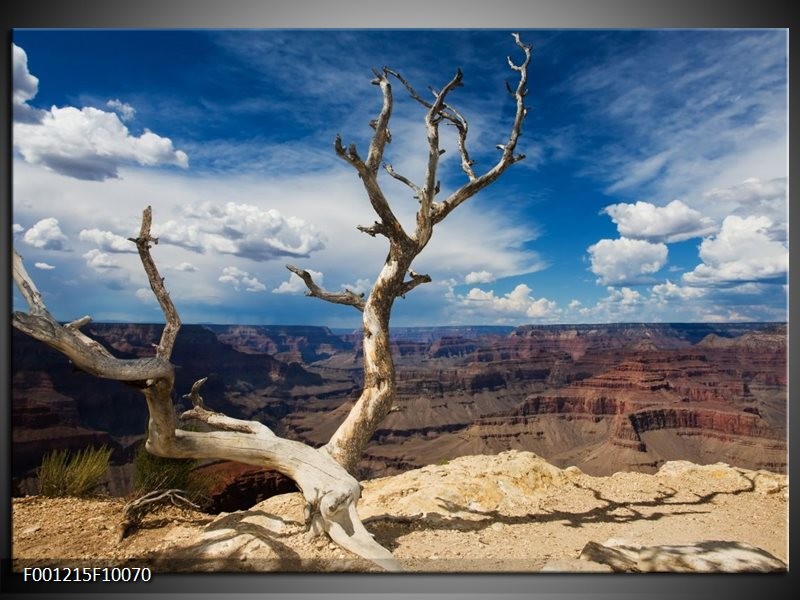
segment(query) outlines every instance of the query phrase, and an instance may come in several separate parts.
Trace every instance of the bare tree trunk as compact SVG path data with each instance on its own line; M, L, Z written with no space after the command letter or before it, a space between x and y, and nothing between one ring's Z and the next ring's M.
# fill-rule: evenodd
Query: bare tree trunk
M527 94L527 69L531 56L531 47L521 42L518 34L513 34L516 43L526 56L520 66L508 59L511 68L519 73L519 81L515 89L507 88L516 103L516 113L507 142L496 146L502 153L498 162L482 175L476 176L466 143L468 131L467 119L446 103L448 94L463 84L461 70L438 92L434 90L434 100L430 102L423 99L401 75L387 68L376 72L372 83L381 87L383 104L379 117L370 123L375 131L366 160L362 160L354 144L345 148L337 135L334 148L337 154L357 171L372 206L379 219L371 226L358 226L359 230L372 236L383 235L389 240L389 255L366 301L352 292L333 293L320 289L307 271L287 264L288 269L301 277L308 287L307 294L331 302L351 305L363 312L364 388L360 397L325 447L331 455L350 472L354 472L367 444L380 423L393 407L396 391L394 365L390 350L389 321L394 300L405 295L419 285L431 281L431 277L409 270L413 261L430 241L434 227L459 205L492 183L512 164L525 157L514 154L527 110L523 100ZM428 156L423 185L419 186L387 164L382 164L386 172L409 187L420 206L416 216L416 228L412 237L407 234L393 212L377 180L385 147L391 140L388 125L394 103L389 76L397 78L413 98L428 109L425 119L428 144ZM442 202L434 201L441 188L437 176L440 156L445 152L440 146L439 127L443 120L456 128L462 169L469 180Z
M259 422L234 419L204 408L199 390L205 379L196 382L188 396L195 407L177 417L173 406L174 368L169 361L180 321L150 254L150 242L156 242L149 234L151 211L149 207L144 211L141 234L135 240L153 290L161 305L167 321L155 357L148 359L117 359L102 346L78 330L90 321L88 316L66 325L59 324L48 311L39 292L24 267L21 256L15 251L13 275L16 285L28 303L29 313L13 312L12 324L25 333L61 352L79 368L99 377L124 381L141 389L148 405L149 423L146 449L156 455L175 458L226 459L276 470L295 480L307 503L307 522L313 535L327 534L340 546L389 570L402 570L392 554L375 541L360 521L356 508L361 489L359 482L325 451L276 436L269 428ZM202 421L212 430L205 432L186 431L178 428L179 422Z
M187 395L194 407L177 418L173 404L175 376L170 357L181 322L150 254L150 246L158 241L150 236L151 208L145 208L139 237L130 239L135 243L152 290L163 311L166 323L154 357L143 359L118 359L79 330L91 320L88 316L62 326L53 318L15 250L13 277L29 308L29 313L13 312L13 326L59 351L81 369L100 377L123 381L142 390L149 409L148 451L159 456L196 459L219 458L275 469L296 481L307 503L307 518L312 534L327 533L337 544L389 570L400 570L399 562L366 531L355 510L361 488L352 473L376 428L393 406L395 395L395 370L390 348L389 325L393 301L432 279L409 269L413 261L429 242L434 227L459 205L498 178L512 164L525 157L514 153L527 109L524 105L531 48L512 35L526 57L520 65L508 62L519 75L517 89L507 88L516 101L516 114L507 143L497 146L502 152L498 162L482 175L476 176L466 145L468 122L445 101L450 92L461 85L461 71L428 103L398 74L387 68L375 72L374 84L379 86L384 97L381 112L371 125L375 131L366 160L362 160L353 144L346 149L337 135L334 147L337 154L358 172L372 207L380 220L359 230L372 236L383 235L389 240L389 255L367 299L351 291L329 292L317 286L308 272L287 264L306 284L310 296L353 307L363 313L364 389L358 401L325 447L319 449L279 437L260 422L238 420L206 409L198 391L206 379L198 380ZM428 159L422 187L382 162L385 145L392 140L388 127L393 105L390 76L400 81L413 98L428 109L425 119L428 142ZM456 127L462 168L469 181L441 202L434 201L440 189L437 174L440 154L439 127L443 121ZM389 175L410 187L419 204L414 235L408 235L394 214L377 180L381 165ZM212 431L196 432L179 429L180 420L204 422Z
M364 387L360 397L325 447L332 457L351 473L354 473L365 447L380 423L388 413L394 404L396 390L394 361L390 349L389 324L392 307L408 267L405 261L397 261L391 252L365 304L363 315L363 347Z

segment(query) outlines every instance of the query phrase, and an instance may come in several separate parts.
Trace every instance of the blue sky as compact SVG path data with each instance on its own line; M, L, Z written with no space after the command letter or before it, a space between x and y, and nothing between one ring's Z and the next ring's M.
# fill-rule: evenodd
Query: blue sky
M162 318L129 237L137 232L143 207L153 205L154 256L184 322L313 324L355 328L361 317L355 309L304 297L302 283L284 268L288 262L313 272L326 289L368 291L386 256L386 239L366 236L355 228L376 220L354 170L332 151L336 133L365 152L381 100L370 69L386 65L401 73L420 91L443 86L460 66L465 82L449 99L470 124L469 148L478 170L491 168L509 131L515 108L503 82L515 80L506 57L520 58L509 31L421 30L184 30L180 31L14 30L13 241L56 318L158 322ZM442 222L413 267L434 280L395 302L392 325L786 320L788 236L787 32L782 30L527 30L521 36L534 47L530 73L529 113L518 149L528 156ZM395 107L385 159L409 179L421 181L427 156L422 108L395 83ZM454 136L446 131L441 174L442 197L464 183ZM383 187L401 221L411 225L416 204L407 187L384 174Z

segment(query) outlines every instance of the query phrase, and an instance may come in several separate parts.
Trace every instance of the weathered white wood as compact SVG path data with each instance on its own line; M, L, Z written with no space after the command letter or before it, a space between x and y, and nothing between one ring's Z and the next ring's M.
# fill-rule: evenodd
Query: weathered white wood
M181 458L221 458L275 469L296 481L307 502L310 531L327 533L337 544L392 571L401 568L390 552L375 542L359 520L356 509L361 487L352 475L364 448L383 418L393 409L395 394L395 371L389 344L389 323L393 301L432 279L411 270L412 262L430 240L433 228L458 206L497 179L512 164L525 157L514 153L527 110L524 104L531 50L516 33L512 35L526 58L518 66L509 58L510 67L520 75L516 90L509 89L516 102L515 117L507 143L498 145L502 153L496 165L477 177L466 146L468 123L447 101L448 94L461 85L461 71L429 102L421 98L402 76L387 68L375 72L374 84L380 86L383 102L378 118L371 123L374 132L365 162L353 144L345 148L337 135L334 145L337 154L356 169L379 222L359 229L370 235L384 234L389 242L389 253L367 299L350 291L335 293L319 288L307 271L286 265L305 282L310 295L335 303L351 305L363 312L364 388L354 407L323 449L280 438L260 422L236 420L205 408L198 391L204 380L197 381L188 395L194 407L180 418L203 421L212 431L196 432L177 429L173 404L174 369L169 360L181 322L149 250L158 240L150 236L151 208L144 209L140 234L134 241L153 291L167 320L154 358L121 361L78 330L89 321L88 316L63 326L54 320L15 250L13 276L29 307L29 313L16 312L12 316L13 326L63 353L79 367L95 375L139 384L147 402L150 418L146 449L157 455ZM419 201L414 236L408 235L395 215L377 179L386 145L392 140L388 126L394 105L389 75L404 84L412 98L429 108L425 118L428 143L428 158L421 188L386 165L387 174L411 187ZM461 165L469 181L442 202L434 201L440 188L437 176L441 153L438 128L443 120L457 128Z
M327 534L340 546L389 570L398 571L400 566L390 553L373 539L358 518L356 507L360 494L360 484L330 454L296 441L283 439L259 422L234 419L204 408L199 391L206 378L195 383L188 395L194 407L181 415L181 419L205 422L212 431L194 432L176 429L177 421L173 405L174 370L168 358L181 323L170 300L159 297L170 331L164 335L154 358L125 360L115 358L104 348L80 332L77 327L89 321L84 318L62 326L52 318L19 256L15 254L14 281L37 314L13 313L12 325L61 352L80 368L101 377L138 382L147 402L149 414L147 450L154 454L171 458L224 459L274 469L293 479L301 490L309 506L309 523L312 531ZM136 242L156 297L167 293L149 252L149 206L143 218L142 233Z
M515 116L507 142L502 147L501 159L483 175L476 176L466 145L468 128L467 120L447 102L448 95L463 84L461 70L439 91L434 91L433 101L423 99L401 74L386 67L376 74L375 84L380 86L384 98L380 114L371 124L375 132L370 145L367 162L362 161L354 145L345 148L339 136L334 140L336 153L356 169L372 206L379 219L373 226L358 228L369 235L385 235L389 242L389 253L366 301L358 307L363 311L363 346L364 388L358 400L325 446L328 452L350 472L354 471L366 445L381 421L393 408L395 397L395 372L389 344L389 321L394 301L432 278L411 271L411 264L431 239L434 226L443 220L451 211L494 181L512 164L525 157L514 154L527 110L523 100L527 92L527 71L531 56L531 47L523 43L517 34L513 34L515 42L525 55L519 66L510 60L511 68L520 75L516 90L509 90L516 103ZM407 90L412 98L428 109L425 118L428 157L421 187L394 171L391 165L383 165L388 174L411 188L420 205L416 215L416 231L409 237L398 221L377 181L378 164L382 162L385 148L390 139L388 127L393 101L389 76L399 81ZM444 120L458 129L458 143L462 167L469 181L442 202L437 204L439 159L443 151L439 142L439 127ZM302 278L309 290L308 295L332 302L353 304L346 294L331 294L317 287L308 273L295 267L287 267Z

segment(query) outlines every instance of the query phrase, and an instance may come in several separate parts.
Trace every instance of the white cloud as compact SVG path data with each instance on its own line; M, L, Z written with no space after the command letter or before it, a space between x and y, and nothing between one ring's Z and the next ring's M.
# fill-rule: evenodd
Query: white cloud
M307 257L311 253L324 247L323 237L316 228L302 219L293 216L285 217L275 209L264 210L254 205L229 202L222 206L204 202L203 204L187 207L184 211L184 218L180 221L169 221L158 227L158 236L162 242L176 245L200 253L210 250L223 254L229 254L259 261L266 261L281 257Z
M101 249L108 252L121 253L137 253L136 247L133 242L121 236L113 233L94 228L81 230L79 234L79 239L84 242L94 243Z
M38 79L28 71L27 55L20 47L13 45L13 66L14 146L29 163L42 166L57 173L79 179L98 181L117 177L120 164L134 162L144 166L167 164L188 168L188 157L185 152L174 149L171 139L157 135L146 129L140 136L132 135L116 113L103 111L92 107L52 107L48 110L35 109L29 103L38 93ZM113 99L107 104L120 112L124 121L133 116L133 107Z
M668 280L665 283L656 285L651 288L652 297L659 303L666 303L673 300L690 300L699 298L705 295L706 290L699 288L683 286L679 286Z
M249 272L237 268L237 267L230 266L223 268L223 275L219 277L219 281L233 285L234 289L238 291L244 286L245 291L252 292L260 292L266 290L266 286L259 281L256 277L251 276Z
M654 273L661 269L666 262L668 251L666 245L662 243L653 244L647 241L624 238L614 239L602 239L587 249L590 255L592 272L599 277L598 283L605 284L619 284L636 281L643 275Z
M484 270L478 272L474 271L466 275L464 281L466 284L489 283L495 281L495 278L491 272Z
M82 255L88 266L97 271L112 269L117 269L121 268L120 264L111 256L98 249L92 249Z
M56 268L56 267L47 263L43 262L37 262L33 264L37 269L44 270L52 270Z
M187 272L194 272L198 270L196 266L189 262L181 262L172 269L176 271Z
M728 187L716 187L704 192L700 205L705 213L717 217L721 220L728 216L734 215L742 217L753 216L765 216L773 222L769 234L775 239L786 239L788 212L787 178L777 178L769 180L763 180L756 178L749 178L740 184Z
M611 287L607 288L608 295L604 302L609 303L615 303L621 306L630 307L637 305L642 301L642 297L640 293L628 287L624 287L617 289Z
M16 234L23 232L25 229L22 225L15 223L12 227L12 231L15 235Z
M585 125L596 128L600 153L596 144L587 144L587 172L608 182L608 190L683 199L690 205L689 196L698 190L731 185L745 176L768 178L786 176L788 140L787 80L788 38L785 31L725 31L712 32L653 32L604 50L603 58L587 63L588 69L578 65L568 83L574 98L588 109ZM696 206L707 216L722 219ZM669 85L664 85L664 73L668 73Z
M23 239L26 243L37 248L51 250L66 250L68 238L63 233L60 228L58 219L51 217L40 220L25 233Z
M502 296L496 296L494 291L484 291L478 288L472 288L462 300L463 304L468 307L477 309L484 314L496 313L505 316L525 317L537 319L549 317L558 309L556 303L545 298L534 298L530 295L532 291L526 284L519 284L510 292Z
M632 163L625 174L617 179L606 191L612 193L638 186L657 177L667 163L673 153L668 150L656 154L645 159Z
M131 282L129 273L118 262L114 257L97 249L93 249L81 255L86 261L86 265L93 270L94 274L99 282L103 285L113 290L121 290L126 288Z
M704 239L700 246L699 256L703 262L692 271L683 275L683 281L690 285L711 285L735 282L755 281L785 276L788 271L788 250L782 242L770 238L769 233L772 223L769 218L752 216L744 218L733 215L724 220L720 231L716 236Z
M148 130L137 137L132 135L116 114L102 111L91 107L78 108L72 107L59 108L54 106L48 112L44 112L39 123L17 123L14 127L14 145L29 163L43 166L58 173L79 179L98 181L118 177L118 168L121 163L134 162L144 166L153 166L161 164L173 164L184 168L188 168L188 157L184 152L174 149L171 140L157 135Z
M15 44L12 44L13 60L13 93L12 98L14 118L14 122L31 122L37 119L36 112L26 103L31 99L36 96L38 89L38 78L30 74L28 68L27 55L24 50Z
M596 318L609 322L625 317L638 321L642 321L647 320L638 311L642 308L643 298L639 292L628 287L614 288L616 287L607 287L607 296L601 299L597 302L596 306L590 309L581 309L585 313L591 314Z
M128 121L134 118L136 110L129 104L122 102L118 99L114 99L107 102L107 106L119 114L122 121Z
M716 231L716 226L712 220L678 200L674 200L662 208L647 202L639 201L634 204L621 203L608 206L602 211L611 217L622 237L633 239L643 239L653 242L676 242L706 235Z
M288 281L282 282L277 288L273 289L273 293L280 294L298 294L306 291L307 287L301 278L295 274L291 273ZM323 285L324 277L322 273L314 270L308 270L316 284L322 287Z

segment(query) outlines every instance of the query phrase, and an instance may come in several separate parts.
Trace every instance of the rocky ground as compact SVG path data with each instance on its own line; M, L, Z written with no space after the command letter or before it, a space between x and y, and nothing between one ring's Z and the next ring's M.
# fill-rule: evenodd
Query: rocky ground
M529 452L511 451L492 456L471 456L393 476L365 482L359 512L370 532L410 571L470 571L609 570L608 566L577 560L587 545L614 539L627 546L680 545L704 543L719 547L733 542L751 545L786 563L788 559L788 488L786 476L764 471L748 471L721 464L700 466L684 462L669 462L654 474L623 472L606 477L591 477L574 468L558 469ZM214 515L168 506L146 516L140 527L119 541L124 500L116 498L91 499L23 497L13 501L13 554L18 566L82 563L103 566L126 563L162 571L240 571L244 570L305 571L368 571L380 569L323 539L308 539L303 526L303 500L298 493L272 497L243 512Z

